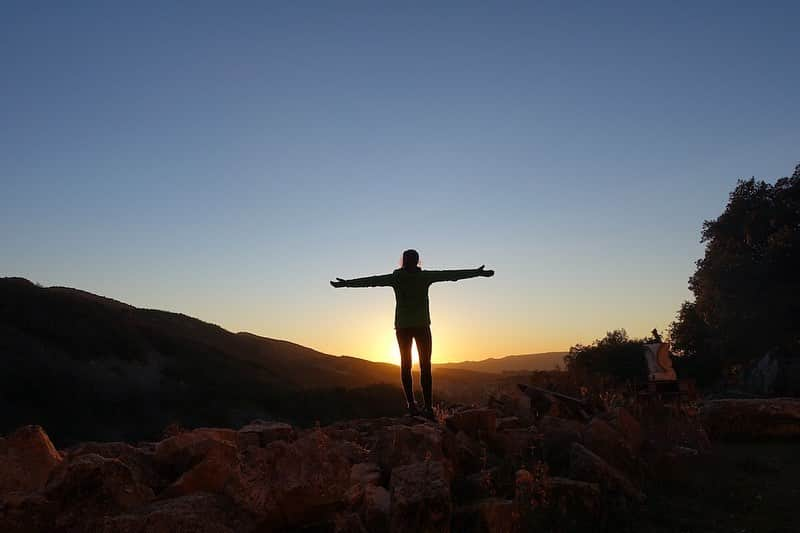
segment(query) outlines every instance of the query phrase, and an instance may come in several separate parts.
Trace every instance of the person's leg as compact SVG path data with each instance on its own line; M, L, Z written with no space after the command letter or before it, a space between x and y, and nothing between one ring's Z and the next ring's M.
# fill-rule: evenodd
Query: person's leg
M432 385L431 366L432 344L432 337L430 327L427 326L422 328L418 328L415 335L419 360L421 379L421 383L426 411L432 412Z
M412 365L412 351L413 333L407 328L397 328L396 334L401 360L401 377L403 387L407 401L407 407L414 415L416 411L416 406L414 397L412 375L411 371Z

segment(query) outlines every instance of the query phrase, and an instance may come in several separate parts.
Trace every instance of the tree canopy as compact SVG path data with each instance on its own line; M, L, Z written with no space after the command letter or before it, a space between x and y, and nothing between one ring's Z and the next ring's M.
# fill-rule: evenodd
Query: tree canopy
M736 363L759 357L769 350L778 349L797 352L800 345L800 197L800 164L791 177L783 177L773 184L753 179L739 180L724 211L717 219L704 221L701 242L705 243L705 256L697 262L697 270L688 282L695 298L694 302L684 302L669 332L674 347L689 356L715 358L727 363Z

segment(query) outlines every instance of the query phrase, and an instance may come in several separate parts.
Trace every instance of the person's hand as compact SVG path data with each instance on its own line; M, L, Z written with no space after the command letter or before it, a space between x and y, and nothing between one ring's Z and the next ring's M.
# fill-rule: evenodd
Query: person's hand
M485 265L481 265L477 270L479 271L479 275L485 277L492 277L494 274L494 270L485 270Z
M336 281L330 281L330 283L333 287L338 288L345 287L345 285L346 281L344 279L340 278L336 278Z

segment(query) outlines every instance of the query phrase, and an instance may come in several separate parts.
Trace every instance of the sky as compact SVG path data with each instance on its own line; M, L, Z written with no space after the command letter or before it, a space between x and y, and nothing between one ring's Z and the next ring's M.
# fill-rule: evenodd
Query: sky
M800 159L800 113L797 24L800 2L175 2L3 2L0 6L0 275L25 277L42 284L76 287L143 307L181 312L228 328L293 341L326 352L394 362L393 295L390 288L332 289L328 280L391 272L406 247L419 249L425 269L493 267L497 276L434 285L430 290L435 363L566 349L622 327L636 337L666 327L689 294L686 283L704 249L699 241L702 221L719 216L738 177L773 179L789 175Z

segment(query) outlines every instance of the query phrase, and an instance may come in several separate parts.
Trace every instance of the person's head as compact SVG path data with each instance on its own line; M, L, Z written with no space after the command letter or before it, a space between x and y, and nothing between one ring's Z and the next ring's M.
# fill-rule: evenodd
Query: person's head
M417 251L413 249L408 249L403 252L402 261L402 268L406 270L413 270L418 268L419 262L419 255Z

